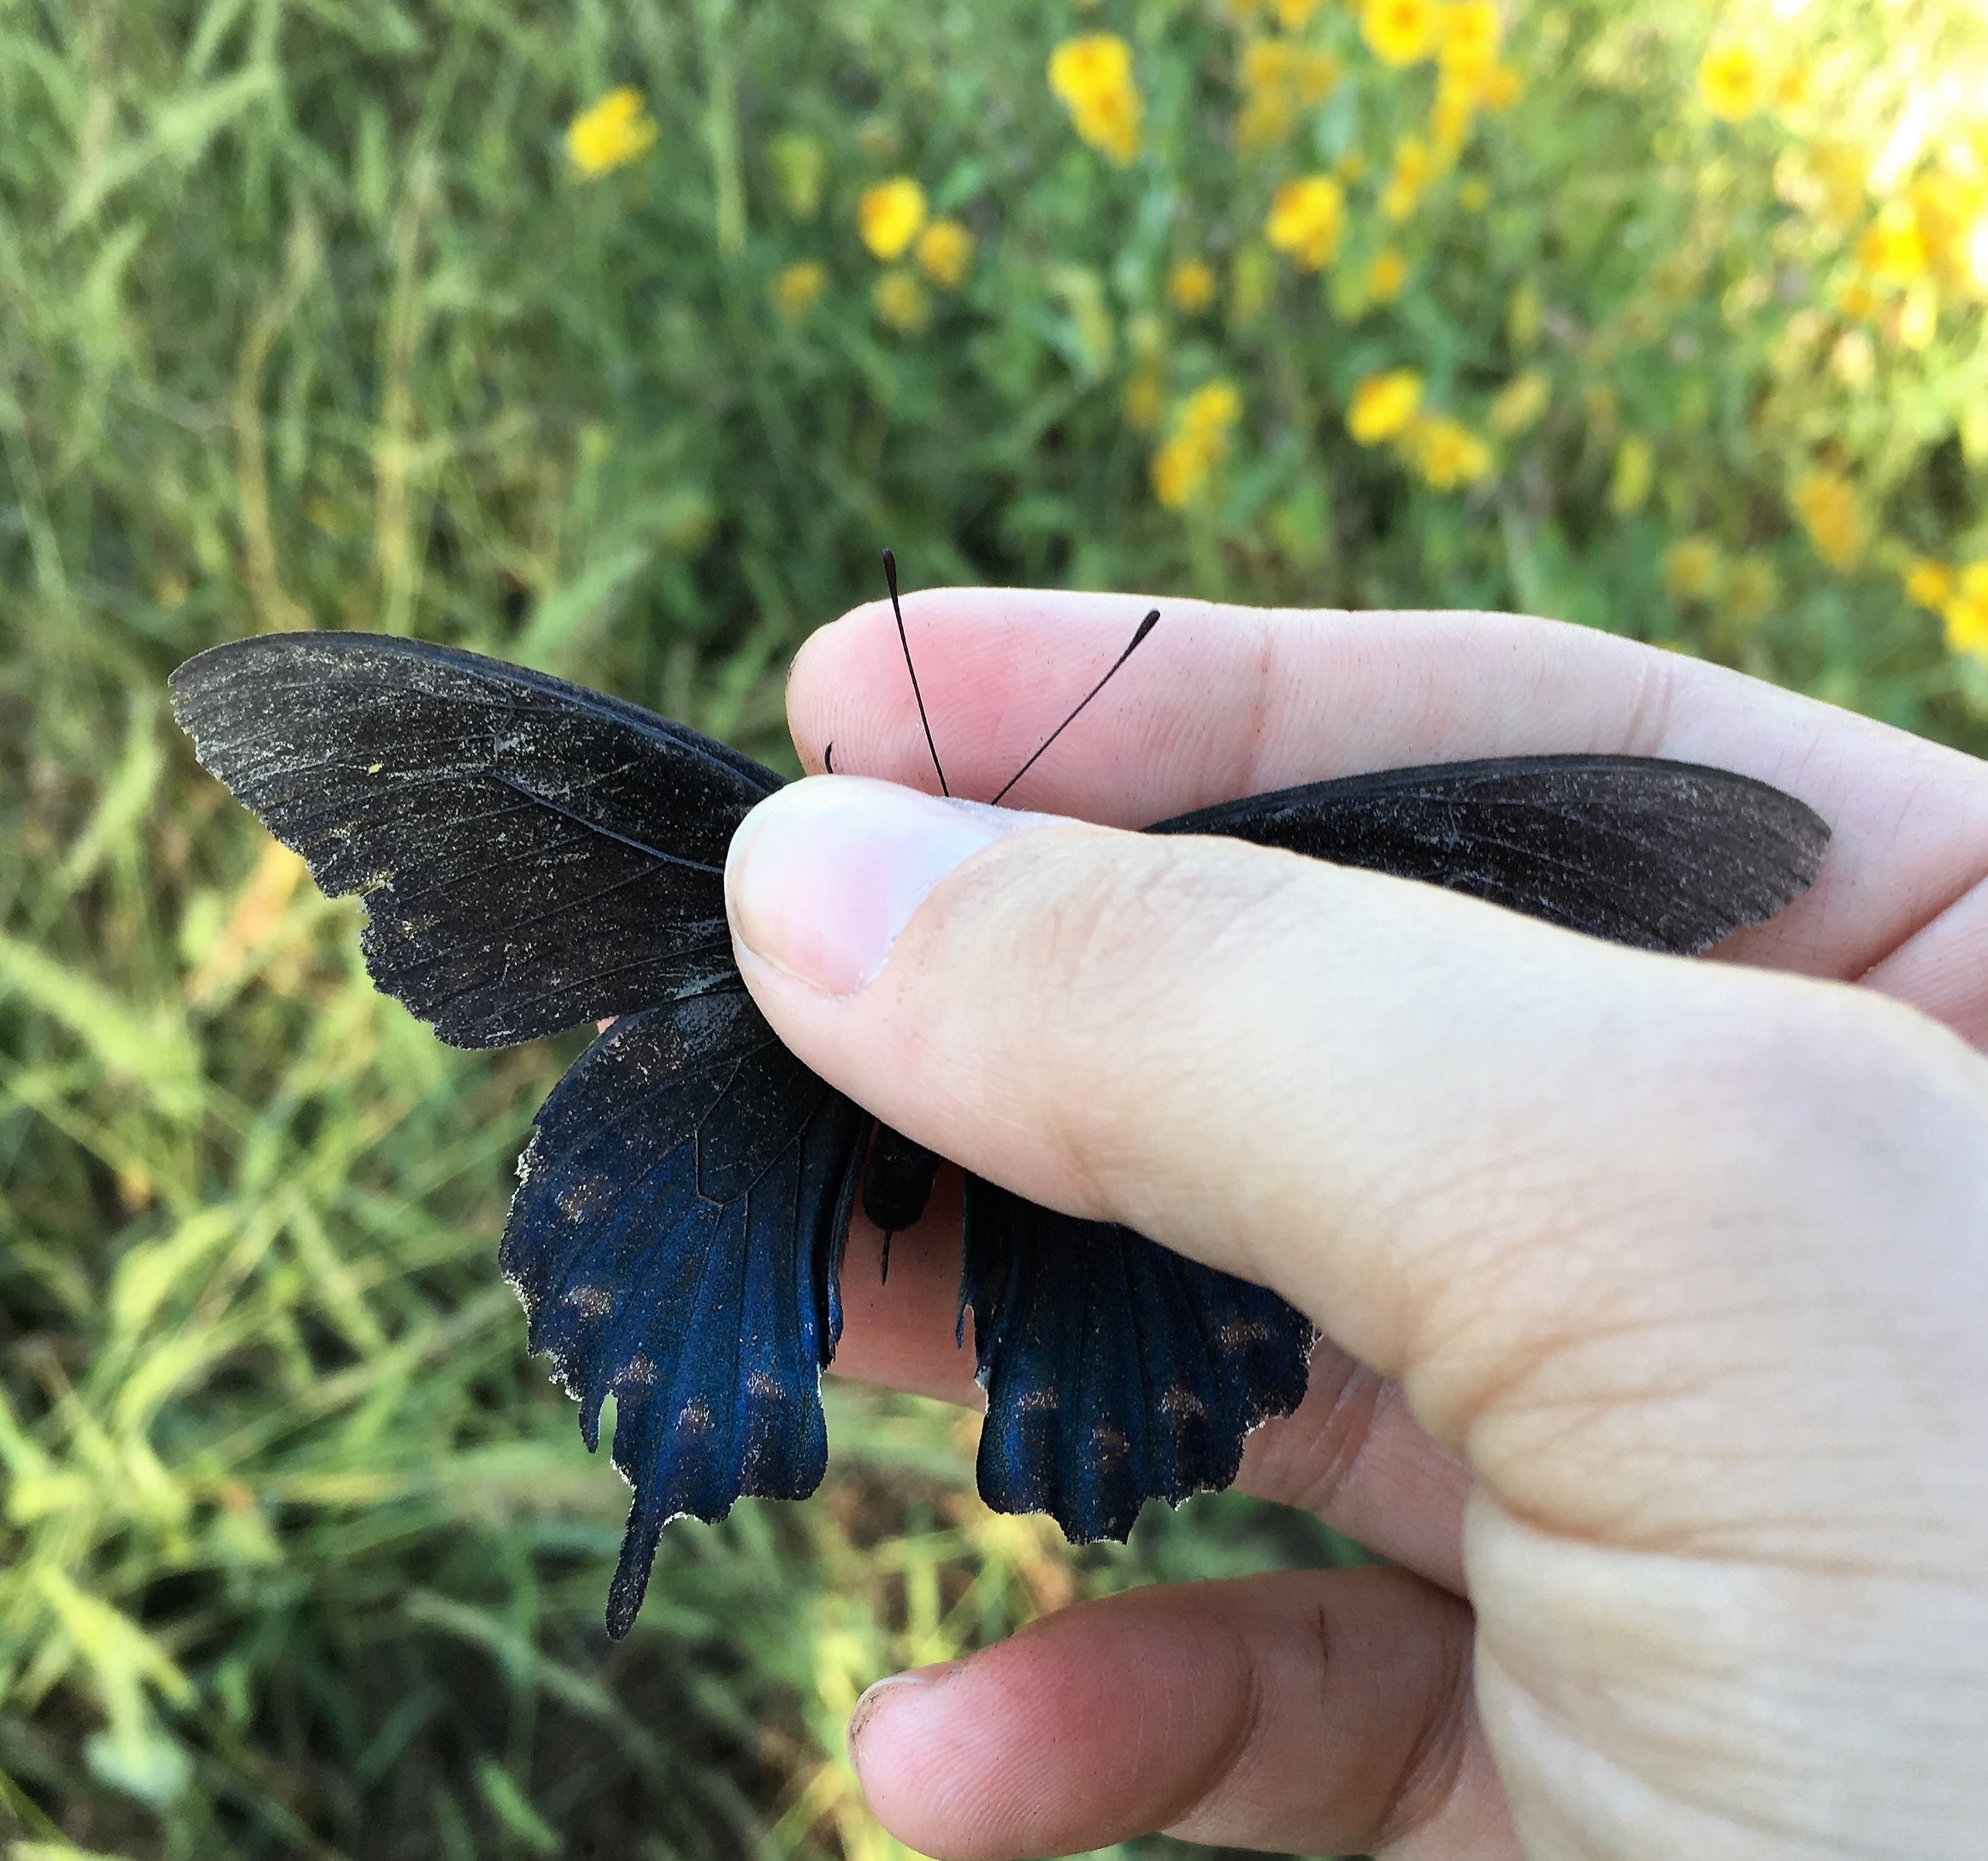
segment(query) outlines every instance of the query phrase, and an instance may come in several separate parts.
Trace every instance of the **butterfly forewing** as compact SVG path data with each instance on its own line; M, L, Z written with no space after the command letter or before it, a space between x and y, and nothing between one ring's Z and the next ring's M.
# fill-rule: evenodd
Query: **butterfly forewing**
M203 762L287 845L303 855L327 893L361 893L369 910L362 945L373 979L455 1045L481 1048L521 1041L736 978L723 908L722 868L733 830L752 805L780 785L777 776L734 751L634 706L522 668L428 644L356 634L294 633L249 639L203 652L173 675L174 707Z
M528 1347L551 1357L558 1378L581 1405L581 1428L592 1448L605 1397L616 1397L613 1459L635 1491L607 1614L611 1634L625 1634L639 1607L662 1526L674 1516L721 1519L740 1495L801 1499L819 1485L827 1459L819 1381L841 1329L836 1274L869 1120L785 1051L742 990L726 990L664 1004L621 1020L578 1059L539 1113L502 1245L501 1264L528 1312Z
M1727 772L1681 763L1617 757L1554 757L1455 763L1395 770L1299 786L1210 807L1157 823L1149 833L1218 834L1446 886L1559 925L1641 948L1687 954L1701 952L1739 927L1772 918L1812 884L1830 836L1826 825L1802 803L1765 784Z

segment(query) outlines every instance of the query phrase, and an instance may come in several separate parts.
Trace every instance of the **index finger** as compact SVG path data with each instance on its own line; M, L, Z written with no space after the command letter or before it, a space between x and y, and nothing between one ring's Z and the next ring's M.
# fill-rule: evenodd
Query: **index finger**
M1581 751L1651 756L1713 764L1767 780L1805 799L1832 824L1835 838L1816 888L1777 922L1731 940L1731 955L1836 980L1867 979L1988 1042L1988 969L1975 954L1988 943L1988 766L1953 751L1708 663L1565 624L1505 615L1258 610L1141 595L948 588L908 596L905 618L937 747L954 793L986 798L1008 780L1157 606L1162 623L1108 689L1013 792L1015 805L1132 827L1229 798L1374 769L1481 757ZM875 602L819 631L802 648L789 682L789 721L810 769L832 743L836 770L936 786L888 604Z

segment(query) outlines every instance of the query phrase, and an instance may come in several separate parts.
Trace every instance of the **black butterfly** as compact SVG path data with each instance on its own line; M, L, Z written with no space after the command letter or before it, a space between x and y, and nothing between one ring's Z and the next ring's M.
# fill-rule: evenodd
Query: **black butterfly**
M538 1114L499 1257L528 1314L528 1340L575 1399L590 1451L607 1395L617 1403L612 1458L635 1491L606 1620L618 1639L637 1615L663 1523L684 1513L715 1522L742 1495L804 1498L823 1477L827 1445L818 1382L840 1336L839 1263L855 1198L888 1234L917 1219L938 1159L865 1114L785 1051L743 989L724 921L721 875L733 831L781 779L721 744L622 701L469 653L381 636L307 633L253 638L204 651L173 674L174 706L203 763L306 862L327 893L364 896L363 953L373 980L459 1048L493 1048L619 1016L572 1066ZM970 1307L988 1409L976 1469L981 1493L997 1510L1049 1511L1075 1541L1124 1538L1142 1501L1228 1485L1250 1428L1298 1405L1315 1336L1311 1322L1272 1293L1178 1257L1124 1228L1061 1215L968 1176L960 1322ZM1805 805L1751 779L1672 762L1573 755L1404 769L1286 789L1160 822L1149 832L1217 833L1439 884L1572 928L1650 950L1693 953L1781 910L1813 881L1829 830Z

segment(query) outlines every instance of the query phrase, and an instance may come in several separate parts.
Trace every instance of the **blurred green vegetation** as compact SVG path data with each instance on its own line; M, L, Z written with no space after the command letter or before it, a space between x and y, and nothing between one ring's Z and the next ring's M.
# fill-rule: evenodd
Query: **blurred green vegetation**
M970 1498L970 1426L929 1405L832 1390L835 1471L819 1500L668 1534L637 1636L611 1649L598 1627L625 1497L536 1364L492 1258L516 1150L571 1044L474 1058L449 1052L365 984L349 906L326 903L194 766L162 708L164 673L198 648L254 629L342 624L455 641L588 679L793 765L781 739L781 672L806 629L874 592L876 547L892 542L917 579L1136 586L1315 604L1525 607L1698 652L1979 750L1988 747L1987 33L1962 0L1437 5L1383 30L1332 2L627 0L13 0L0 10L0 1807L21 1857L887 1854L840 1756L841 1717L870 1678L985 1640L1081 1593L1332 1555L1309 1526L1228 1497L1145 1521L1129 1552L1072 1554L1036 1522L991 1518Z

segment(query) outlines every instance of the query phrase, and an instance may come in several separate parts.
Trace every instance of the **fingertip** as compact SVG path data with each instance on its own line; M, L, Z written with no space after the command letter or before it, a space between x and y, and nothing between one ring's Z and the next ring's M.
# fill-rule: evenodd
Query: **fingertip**
M789 666L786 685L786 709L790 733L806 773L823 773L825 747L846 731L844 712L862 686L855 674L864 634L883 602L863 603L814 630L801 644Z
M859 1699L851 1715L847 1734L850 1758L870 1811L894 1835L917 1852L947 1861L981 1861L1004 1852L1004 1844L988 1841L988 1805L980 1799L981 1769L975 1760L976 1727L984 1725L988 1713L983 1687L975 1683L970 1657L892 1676L874 1684Z

